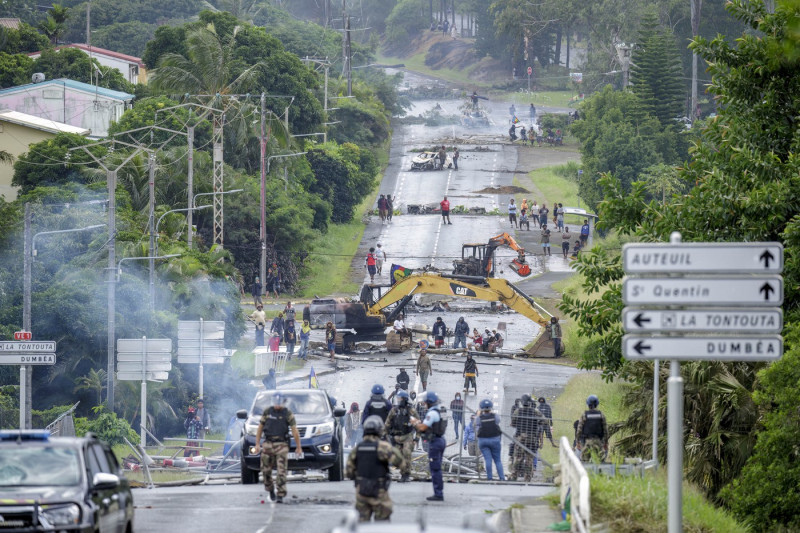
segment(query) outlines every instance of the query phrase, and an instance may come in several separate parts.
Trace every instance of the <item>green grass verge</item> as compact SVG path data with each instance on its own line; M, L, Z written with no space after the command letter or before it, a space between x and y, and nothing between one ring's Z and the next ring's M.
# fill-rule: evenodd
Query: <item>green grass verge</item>
M452 69L446 68L435 70L432 69L425 64L425 60L427 49L426 49L414 55L409 57L400 58L383 55L379 53L376 57L376 60L381 63L404 63L406 69L446 81L454 83L467 84L471 87L482 84L472 81L470 75L472 69Z
M578 93L574 91L566 90L553 90L551 91L534 91L530 93L518 91L516 92L509 91L505 92L492 92L491 99L496 100L505 101L516 105L519 118L522 119L522 114L527 117L528 107L531 102L536 106L543 106L541 105L560 107L571 107L575 108L579 104Z
M590 480L592 520L592 524L603 524L605 530L619 533L658 532L666 530L668 493L666 475L663 470L654 475L648 475L643 478L633 477L617 477L611 478L600 475L592 475ZM683 484L683 531L687 533L746 533L749 529L738 522L726 511L716 507L706 500L699 489L688 483Z
M561 436L566 436L571 443L574 436L573 422L579 419L586 409L585 400L590 394L596 394L600 400L600 409L604 413L609 424L619 421L627 416L622 407L622 399L626 385L620 382L605 382L599 373L583 373L575 376L570 379L559 397L551 403L553 410L554 423L553 436L557 443ZM559 462L558 449L546 444L540 451L542 459L554 464ZM614 438L610 442L613 449Z

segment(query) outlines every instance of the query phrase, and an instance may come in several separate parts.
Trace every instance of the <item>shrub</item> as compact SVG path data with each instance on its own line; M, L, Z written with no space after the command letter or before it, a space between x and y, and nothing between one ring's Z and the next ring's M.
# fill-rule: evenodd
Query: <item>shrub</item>
M81 417L75 419L76 435L83 436L88 432L94 433L99 438L111 445L118 444L125 444L123 437L128 439L131 443L135 443L139 441L139 437L126 420L118 418L115 413L103 412L93 419Z

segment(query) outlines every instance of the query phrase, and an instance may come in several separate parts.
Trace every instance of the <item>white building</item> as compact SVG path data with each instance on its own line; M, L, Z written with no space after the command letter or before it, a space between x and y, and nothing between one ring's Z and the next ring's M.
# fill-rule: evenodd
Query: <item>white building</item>
M126 80L133 84L142 83L146 83L146 68L141 58L124 54L117 52L84 44L71 44L60 46L55 48L56 51L66 48L74 48L84 52L103 66L117 69L121 72ZM35 52L26 54L33 59L37 59L41 56L41 52Z
M8 109L77 127L91 130L91 137L96 138L106 137L111 123L119 120L125 111L131 106L134 95L62 78L23 85L0 90L0 109Z

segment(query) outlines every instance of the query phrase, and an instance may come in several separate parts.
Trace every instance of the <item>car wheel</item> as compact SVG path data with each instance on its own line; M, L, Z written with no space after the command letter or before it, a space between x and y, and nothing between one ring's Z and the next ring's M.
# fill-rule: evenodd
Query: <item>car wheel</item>
M243 457L241 460L241 481L243 485L247 485L254 484L258 483L259 472L249 469Z
M334 482L338 482L344 479L343 451L343 447L342 440L340 435L338 446L338 452L336 461L332 467L328 469L328 477L329 481Z

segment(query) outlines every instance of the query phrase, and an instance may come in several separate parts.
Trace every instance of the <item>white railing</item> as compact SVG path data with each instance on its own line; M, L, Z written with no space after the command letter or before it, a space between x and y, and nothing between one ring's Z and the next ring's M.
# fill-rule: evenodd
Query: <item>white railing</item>
M561 436L560 443L561 493L560 501L563 510L569 493L571 502L569 512L571 516L571 531L583 533L590 531L591 510L590 505L590 488L588 475L581 461L575 454L567 437Z
M272 352L266 347L258 347L254 349L255 363L254 375L257 377L267 375L270 369L275 369L276 376L284 373L287 359L287 353L284 348L276 352Z

